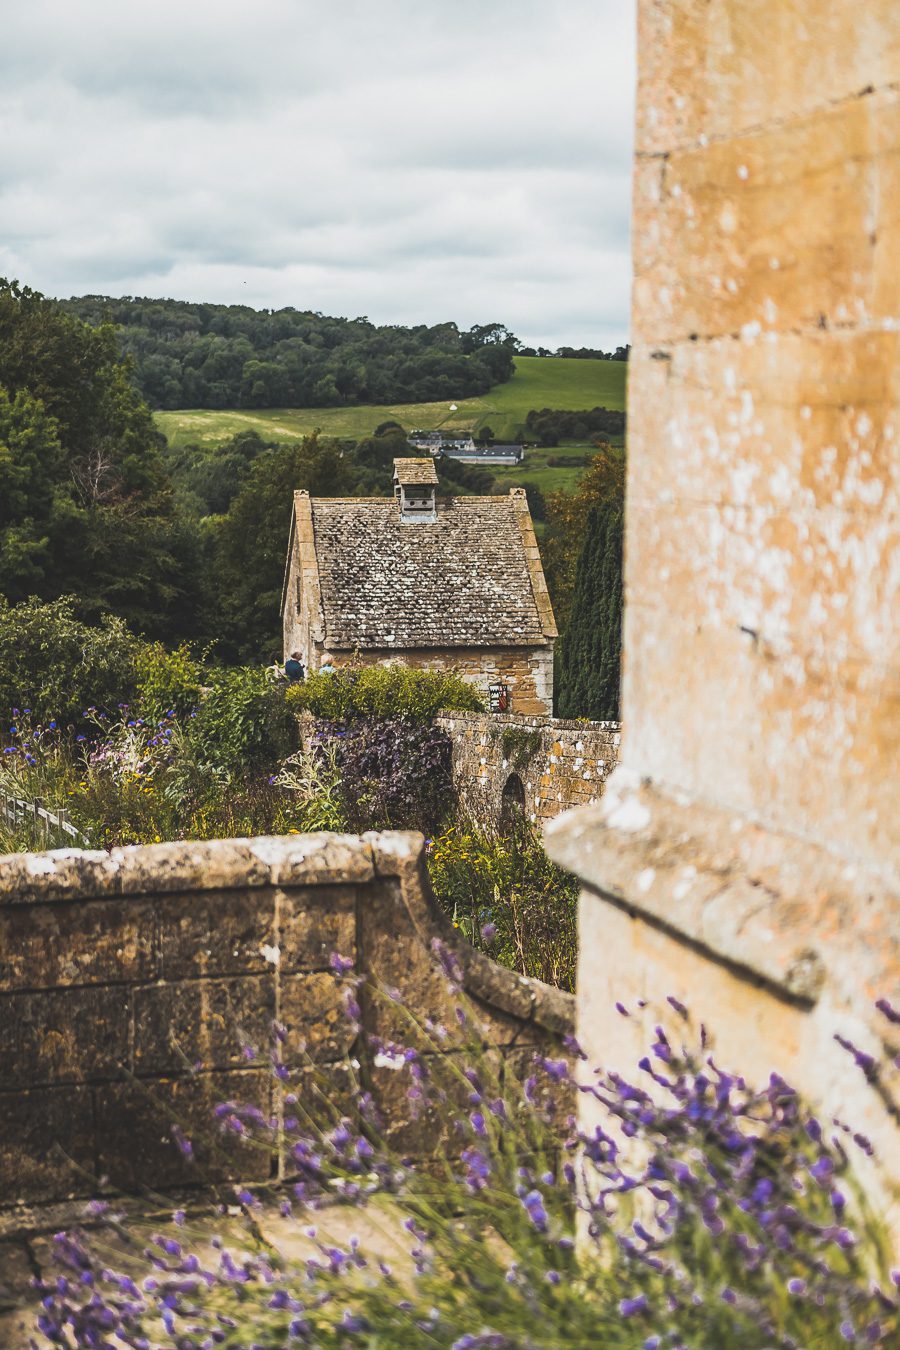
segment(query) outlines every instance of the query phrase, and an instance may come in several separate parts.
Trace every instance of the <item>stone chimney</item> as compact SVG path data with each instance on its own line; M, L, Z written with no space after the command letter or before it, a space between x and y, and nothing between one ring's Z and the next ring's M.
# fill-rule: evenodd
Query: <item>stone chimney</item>
M433 461L429 458L396 458L394 462L393 478L395 495L398 501L401 521L410 523L419 522L432 523L436 521L436 491L438 480Z

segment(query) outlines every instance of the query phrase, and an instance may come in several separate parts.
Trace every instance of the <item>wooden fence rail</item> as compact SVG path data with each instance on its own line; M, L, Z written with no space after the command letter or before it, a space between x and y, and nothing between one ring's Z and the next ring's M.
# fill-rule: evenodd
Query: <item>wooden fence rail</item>
M66 810L50 811L37 800L31 802L6 795L0 792L0 816L13 826L22 825L30 819L34 822L36 835L41 836L44 847L48 848L56 844L72 841L79 846L89 848L91 844L90 838L73 825Z

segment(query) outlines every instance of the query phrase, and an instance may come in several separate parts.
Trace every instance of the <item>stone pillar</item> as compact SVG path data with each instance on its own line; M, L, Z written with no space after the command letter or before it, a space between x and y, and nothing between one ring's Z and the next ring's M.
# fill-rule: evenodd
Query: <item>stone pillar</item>
M640 0L639 79L634 197L633 344L630 369L622 756L602 802L561 817L546 830L551 855L583 877L579 1035L597 1060L633 1063L642 1028L615 1015L611 1001L677 995L713 1028L721 1059L759 1078L776 1069L816 1100L873 1134L893 1181L881 1196L900 1218L900 1158L896 1079L871 1087L833 1037L841 1034L880 1059L900 1051L899 1029L873 1008L879 997L900 1002L900 460L900 9L895 0L754 0Z

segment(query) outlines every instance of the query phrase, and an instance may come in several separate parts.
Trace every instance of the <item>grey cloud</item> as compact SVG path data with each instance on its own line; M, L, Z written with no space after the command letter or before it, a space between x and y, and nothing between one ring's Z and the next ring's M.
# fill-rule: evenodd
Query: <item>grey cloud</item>
M502 320L535 343L622 341L627 331L633 0L490 0L379 0L377 6L357 0L259 0L254 7L232 0L162 0L142 11L102 0L31 0L7 23L0 63L0 269L54 295L97 289L271 305L293 304L391 322Z

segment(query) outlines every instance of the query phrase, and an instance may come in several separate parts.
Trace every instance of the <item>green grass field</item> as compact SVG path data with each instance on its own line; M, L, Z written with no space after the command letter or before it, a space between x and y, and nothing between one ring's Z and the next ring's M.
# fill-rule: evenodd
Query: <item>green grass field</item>
M627 365L621 362L531 357L518 357L514 377L482 397L458 401L457 411L450 412L450 402L310 409L224 410L188 410L156 413L156 423L172 445L200 444L212 447L227 440L241 430L254 429L267 440L290 441L319 428L325 435L358 439L371 433L378 424L389 419L397 420L407 431L415 428L473 432L488 424L498 440L513 440L523 435L525 417L530 410L546 407L575 411L601 405L611 409L624 409ZM571 470L545 470L549 474L572 474ZM503 473L522 473L516 470L499 470Z

